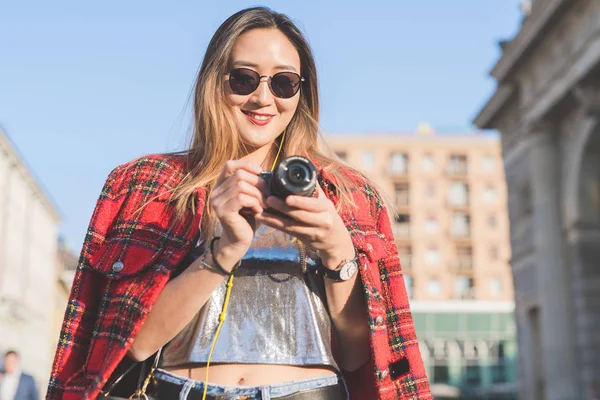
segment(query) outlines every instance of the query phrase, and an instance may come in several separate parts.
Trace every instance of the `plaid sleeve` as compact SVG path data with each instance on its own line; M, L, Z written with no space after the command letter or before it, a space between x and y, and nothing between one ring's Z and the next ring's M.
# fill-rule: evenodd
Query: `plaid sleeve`
M123 167L117 167L108 176L95 207L85 238L67 305L56 351L47 392L47 399L60 399L68 379L75 374L85 363L101 296L106 281L89 270L89 260L92 250L99 247L103 242L108 228L112 223L123 201L123 196L116 196L128 183L122 172Z
M47 399L81 398L94 397L123 356L156 298L166 283L173 267L191 242L190 237L196 230L189 228L198 224L198 216L189 219L189 224L172 224L172 208L168 206L168 197L183 175L182 169L172 159L158 155L143 157L118 167L111 172L103 188L94 210L84 242L63 322L48 389Z
M380 195L367 179L358 175L352 175L356 185L353 197L356 207L342 214L353 241L359 257L359 271L368 308L372 357L369 371L357 372L353 376L361 374L360 385L356 385L357 394L350 398L376 398L381 400L404 399L402 400L432 399L418 344L397 249L391 226L388 212L383 203ZM377 394L365 392L365 387L375 388Z
M385 310L384 324L378 324L377 318L374 325L377 329L383 327L387 336L388 346L391 351L390 358L385 369L380 371L380 376L386 385L392 383L396 393L401 399L431 399L428 381L420 352L398 253L387 209L382 206L378 215L377 226L378 238L371 238L375 260L377 264L381 288L380 297ZM387 370L387 374L382 373Z

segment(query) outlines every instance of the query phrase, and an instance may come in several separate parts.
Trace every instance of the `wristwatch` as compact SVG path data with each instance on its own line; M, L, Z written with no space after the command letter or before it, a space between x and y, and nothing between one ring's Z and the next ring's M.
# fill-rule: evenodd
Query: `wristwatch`
M342 263L334 270L327 268L321 263L319 263L319 270L323 275L329 279L336 281L345 281L349 280L354 277L358 270L358 259L356 256L354 259L342 261Z

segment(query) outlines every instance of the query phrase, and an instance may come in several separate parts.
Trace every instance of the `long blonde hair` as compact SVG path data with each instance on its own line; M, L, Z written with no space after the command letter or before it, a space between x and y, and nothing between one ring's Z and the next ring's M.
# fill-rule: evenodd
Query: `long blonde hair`
M350 194L353 184L348 176L341 170L350 168L338 159L322 138L319 127L319 109L317 76L314 58L308 42L296 26L287 16L263 7L255 7L240 11L228 18L217 30L210 42L196 80L194 94L194 130L189 149L184 152L188 171L186 176L174 191L172 198L176 206L176 214L178 218L185 218L191 210L194 211L194 194L197 187L204 186L211 190L227 160L241 158L244 154L244 146L239 137L228 109L223 77L228 71L232 49L237 38L250 30L264 28L279 29L295 47L299 54L301 62L301 75L306 79L301 89L299 103L295 113L285 130L285 142L277 141L282 148L280 158L292 155L303 155L308 157L332 176L339 196L338 209L353 205ZM207 206L202 222L202 232L207 235L215 222L212 210Z

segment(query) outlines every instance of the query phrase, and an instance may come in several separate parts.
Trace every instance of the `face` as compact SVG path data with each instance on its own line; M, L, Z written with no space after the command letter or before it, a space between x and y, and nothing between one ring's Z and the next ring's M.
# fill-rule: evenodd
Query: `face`
M260 84L254 92L247 95L236 94L231 89L229 82L225 81L228 102L232 110L237 131L250 153L254 153L256 162L260 164L268 154L273 145L274 140L283 132L293 117L299 103L300 91L290 98L281 98L274 96L269 87L267 78L261 78ZM231 69L240 68L247 68L257 72L261 76L272 76L279 72L294 72L300 75L300 58L296 49L283 33L276 29L254 29L240 36L235 42L231 56Z
M5 357L4 362L5 372L9 374L17 370L19 366L19 357L14 354L10 354Z

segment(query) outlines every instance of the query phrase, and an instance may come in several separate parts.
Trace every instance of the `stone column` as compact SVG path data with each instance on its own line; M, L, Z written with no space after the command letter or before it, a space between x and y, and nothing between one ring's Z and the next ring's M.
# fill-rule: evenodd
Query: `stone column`
M570 272L565 258L560 202L560 158L553 129L549 124L541 123L533 127L530 140L531 172L535 258L539 292L541 342L545 398L549 400L569 400L581 398L578 385L574 322Z
M518 329L517 334L519 357L518 371L519 398L524 399L539 400L539 396L536 396L536 386L538 382L535 369L536 356L534 338L531 323L528 318L526 309L523 307L517 307L515 311L515 316L517 321Z

